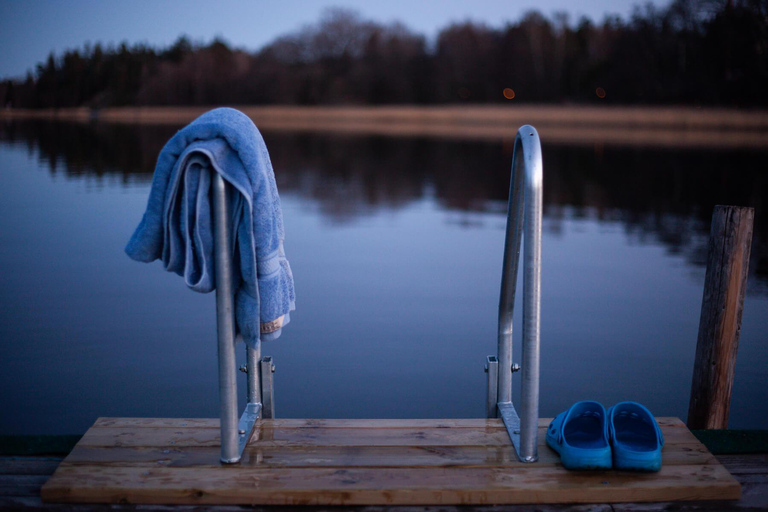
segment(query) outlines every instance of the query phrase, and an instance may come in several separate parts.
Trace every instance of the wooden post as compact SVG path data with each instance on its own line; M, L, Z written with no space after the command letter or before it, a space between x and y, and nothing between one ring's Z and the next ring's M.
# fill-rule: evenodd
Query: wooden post
M690 429L727 429L731 395L746 287L753 230L754 208L731 206L716 206L713 215L708 250L707 265L687 424Z

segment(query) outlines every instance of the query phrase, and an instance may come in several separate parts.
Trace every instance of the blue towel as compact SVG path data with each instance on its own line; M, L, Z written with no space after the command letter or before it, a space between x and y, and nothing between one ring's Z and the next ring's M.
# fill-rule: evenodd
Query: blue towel
M126 253L135 260L147 263L161 258L166 269L184 277L191 290L207 293L215 289L215 276L212 208L210 202L211 170L219 173L229 184L233 241L231 252L233 259L237 330L251 347L260 339L269 340L277 338L290 319L288 312L296 308L292 273L283 249L284 233L280 203L273 170L265 143L257 128L245 114L231 108L220 108L205 113L173 136L159 153L145 214L126 247Z

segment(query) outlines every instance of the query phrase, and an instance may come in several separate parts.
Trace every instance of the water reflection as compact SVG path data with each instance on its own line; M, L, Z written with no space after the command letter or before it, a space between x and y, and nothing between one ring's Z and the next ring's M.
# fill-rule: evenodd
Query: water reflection
M768 152L753 150L713 151L642 148L553 146L544 143L545 180L544 197L548 231L556 235L568 218L591 218L604 223L620 223L633 242L640 244L663 244L671 254L682 254L691 265L705 265L707 236L712 208L717 204L732 204L756 207L755 234L752 251L750 293L768 293L768 230L763 202L768 192L768 180L765 175ZM512 146L511 139L500 143L422 138L397 138L299 133L269 132L264 134L277 174L278 185L282 194L296 194L313 202L326 222L348 223L385 209L398 209L426 196L433 196L445 209L460 212L502 212L506 207ZM123 183L150 181L158 152L180 126L60 123L45 121L18 121L0 125L0 142L26 145L30 151L36 150L52 174L63 173L68 176L119 177ZM471 228L471 217L465 216L456 222Z
M281 417L476 417L482 414L485 382L481 361L494 351L505 210L511 154L510 140L497 143L419 138L360 137L268 132L265 136L277 170L287 234L286 245L297 282L297 315L282 339L264 348L277 362L276 408ZM214 296L191 293L175 275L127 259L122 249L144 210L156 154L178 127L42 123L0 125L0 358L0 418L0 433L81 433L99 416L211 417L217 415ZM708 152L545 145L545 205L542 287L542 416L552 416L578 399L595 398L609 405L625 398L640 400L660 415L686 415L704 273L702 263L712 205L720 202L757 206L752 293L765 281L765 224L760 201L765 191L765 152ZM764 369L768 361L768 292L746 303L731 412L733 428L764 428L768 388Z

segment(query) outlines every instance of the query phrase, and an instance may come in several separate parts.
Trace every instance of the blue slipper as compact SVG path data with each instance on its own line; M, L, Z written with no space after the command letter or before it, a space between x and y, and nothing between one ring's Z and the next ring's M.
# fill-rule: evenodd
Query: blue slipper
M573 470L586 470L607 469L611 468L612 462L611 448L609 443L607 417L606 411L602 404L592 401L582 401L574 404L570 408L553 419L547 431L546 439L549 446L559 454L564 467Z
M660 471L662 463L662 448L664 444L664 439L660 428L653 415L641 404L634 402L620 402L609 409L608 413L610 437L613 451L613 464L616 469L639 471Z

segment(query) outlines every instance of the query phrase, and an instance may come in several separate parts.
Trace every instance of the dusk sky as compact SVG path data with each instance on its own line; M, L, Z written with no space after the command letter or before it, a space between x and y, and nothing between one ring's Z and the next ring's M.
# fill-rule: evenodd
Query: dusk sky
M383 1L339 0L292 0L270 1L223 0L214 2L199 0L169 0L160 2L149 0L84 0L70 1L48 0L0 0L0 78L22 77L53 50L57 55L67 49L82 47L85 42L119 43L126 40L130 44L142 42L157 46L167 46L184 33L197 42L207 42L219 35L233 46L250 50L257 50L278 36L293 32L317 20L324 9L335 6L355 9L364 18L385 23L399 20L413 30L433 39L438 30L455 21L470 20L497 27L518 19L527 11L535 9L548 17L559 10L569 13L573 24L583 15L600 22L607 13L629 18L638 0L387 0ZM657 7L667 6L669 0L654 0Z

